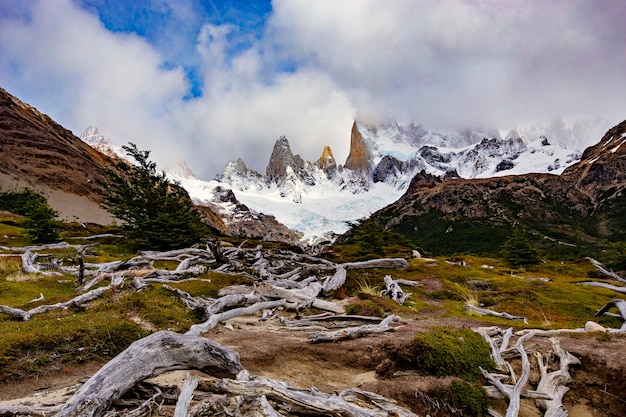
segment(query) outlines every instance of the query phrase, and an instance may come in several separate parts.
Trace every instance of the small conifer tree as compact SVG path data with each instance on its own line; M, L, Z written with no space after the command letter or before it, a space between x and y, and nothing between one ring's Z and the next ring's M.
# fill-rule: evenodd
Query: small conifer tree
M501 250L501 255L509 265L517 267L524 267L530 265L538 264L540 261L538 251L531 245L524 232L521 228L516 228L513 233L512 237L505 241Z
M208 227L202 222L201 217L188 194L179 183L169 181L164 172L157 172L156 163L149 160L149 151L139 150L135 144L131 143L123 148L135 161L136 165L130 165L125 161L119 160L113 169L104 169L101 184L106 192L101 205L117 218L123 221L129 237L136 239L138 247L162 250L180 248L196 243L208 233Z

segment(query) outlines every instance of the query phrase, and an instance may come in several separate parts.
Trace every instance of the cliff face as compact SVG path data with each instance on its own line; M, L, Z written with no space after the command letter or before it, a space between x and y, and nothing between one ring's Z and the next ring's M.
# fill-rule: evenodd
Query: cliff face
M369 177L372 169L371 162L372 157L363 137L358 128L356 120L352 127L351 134L350 151L344 166L346 168L359 173L364 174Z

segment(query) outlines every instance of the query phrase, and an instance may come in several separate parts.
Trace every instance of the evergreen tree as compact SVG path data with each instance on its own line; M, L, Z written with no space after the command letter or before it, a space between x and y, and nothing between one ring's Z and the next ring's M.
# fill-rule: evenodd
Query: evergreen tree
M505 241L501 250L501 255L511 266L522 267L529 265L539 264L540 260L537 250L532 246L521 228L516 228L513 233L512 237Z
M0 193L0 209L27 217L21 223L26 230L29 236L34 242L41 243L52 243L59 240L58 229L62 223L56 219L59 213L50 207L45 196L29 188L25 188L19 191L10 191Z
M149 151L140 151L134 143L122 147L137 163L133 166L124 161L118 161L113 169L103 170L104 179L101 183L106 193L101 205L122 222L130 237L136 239L139 247L162 250L180 248L196 243L208 233L208 228L202 221L187 192L176 182L169 181L164 172L157 172L156 163L149 160Z

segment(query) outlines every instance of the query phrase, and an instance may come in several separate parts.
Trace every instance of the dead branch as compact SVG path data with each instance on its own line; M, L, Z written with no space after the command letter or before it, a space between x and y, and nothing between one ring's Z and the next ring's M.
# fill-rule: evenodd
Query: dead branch
M595 316L600 316L607 313L610 309L614 307L619 310L620 314L624 321L621 326L620 330L626 330L626 300L620 299L616 299L609 301L606 305L596 312Z
M408 261L403 258L384 258L380 259L376 259L358 262L353 262L338 264L347 270L352 269L369 269L373 268L388 269L404 269L408 268Z
M287 302L283 299L274 301L260 302L247 307L245 307L229 310L228 311L210 316L206 322L199 324L192 325L190 329L184 334L194 336L198 336L212 329L219 323L241 315L251 315L265 309L269 309L286 306Z
M384 279L384 283L385 287L380 293L380 297L387 297L400 304L403 305L409 297L410 297L411 293L404 293L397 281L394 281L390 275L385 275Z
M0 306L0 312L27 322L33 315L42 313L56 309L66 309L75 306L81 306L101 296L106 292L123 284L123 280L121 277L117 277L110 285L98 288L86 293L80 295L68 301L58 303L51 305L45 305L39 306L27 311L6 306Z
M276 401L288 404L291 410L297 414L316 415L329 415L345 417L385 417L389 416L410 417L417 417L415 414L395 404L393 400L386 399L375 394L358 391L346 391L337 395L332 395L321 392L314 388L307 390L294 388L287 383L256 377L248 381L237 381L229 379L223 379L217 385L218 389L231 395L250 396L259 396L263 395ZM360 394L358 399L356 392Z
M317 343L332 342L349 339L354 339L364 337L372 334L376 334L391 331L395 331L396 327L391 327L391 323L401 321L400 317L394 315L390 315L377 325L365 325L357 327L348 328L330 332L328 331L321 331L313 332L308 335L308 338L311 343Z
M588 260L595 266L597 271L610 278L614 280L618 281L622 283L626 283L626 279L623 278L614 272L612 271L607 270L605 266L601 263L593 258L587 257Z
M497 312L487 309L469 304L465 304L465 308L473 311L481 315L485 315L503 318L510 320L518 320L522 321L527 324L528 322L526 318L521 316L515 316L508 313L502 312Z
M187 417L187 411L193 397L193 392L198 385L198 378L187 373L181 391L180 395L175 408L174 417Z
M614 285L602 282L590 281L586 281L588 282L581 282L577 284L582 285L584 285L609 289L615 291L619 293L626 294L626 287Z
M243 369L237 353L205 338L179 334L168 331L160 331L135 342L105 365L88 380L65 404L55 417L98 417L103 415L110 405L138 382L144 379L156 376L167 371L183 369L194 369L216 377L233 377Z
M281 288L264 283L260 284L255 290L258 294L270 298L284 299L289 302L298 304L298 308L305 308L312 307L340 314L346 313L344 307L332 302L316 298L323 286L317 282L313 282L306 287L298 290Z
M18 406L0 406L0 416L14 417L23 415L24 416L31 416L36 415L46 417L51 416L56 413L60 410L62 406L29 406L22 405Z
M548 366L539 352L535 353L541 373L541 377L536 390L550 395L553 398L545 400L537 400L538 407L545 412L544 417L550 417L567 416L567 411L561 402L564 395L570 389L565 385L572 381L569 369L570 365L580 364L580 360L560 347L560 343L558 339L552 337L552 349L556 357L558 357L560 363L558 369L552 372L548 372Z
M337 269L334 275L325 279L323 285L322 289L325 293L331 291L335 290L341 287L345 283L346 279L346 269L341 266L337 266Z

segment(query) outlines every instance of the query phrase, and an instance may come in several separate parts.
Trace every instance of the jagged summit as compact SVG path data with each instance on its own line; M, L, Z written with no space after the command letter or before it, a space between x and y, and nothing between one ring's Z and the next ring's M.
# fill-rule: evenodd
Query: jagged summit
M322 154L319 159L315 162L315 166L327 173L330 173L337 169L337 165L330 146L326 145L323 150Z
M166 173L175 175L178 177L192 179L198 179L194 173L185 161L178 161L175 165L167 169L166 168Z

